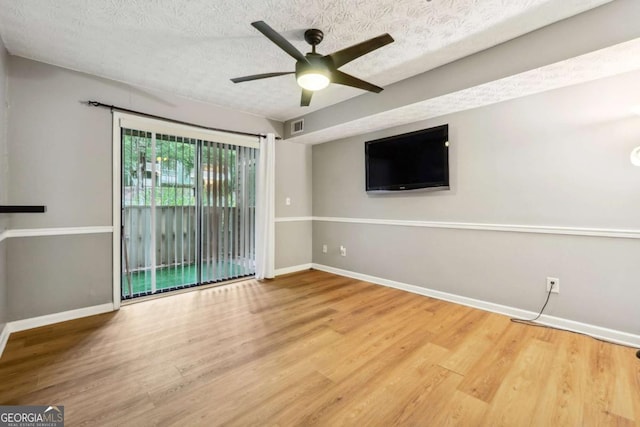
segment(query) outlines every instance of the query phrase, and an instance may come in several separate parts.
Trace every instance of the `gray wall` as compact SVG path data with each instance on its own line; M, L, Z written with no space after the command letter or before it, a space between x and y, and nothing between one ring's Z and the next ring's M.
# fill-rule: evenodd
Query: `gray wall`
M12 228L62 227L106 225L111 224L111 145L112 119L108 110L88 107L79 102L91 99L127 108L207 126L241 130L249 132L281 132L281 125L255 116L175 97L145 92L123 84L17 57L10 57L10 122L8 139L11 165L9 198L15 204L47 204L47 213L43 215L20 215L13 219Z
M313 216L625 229L640 229L640 168L633 167L628 159L631 149L640 144L640 117L631 115L629 109L640 101L640 71L574 86L379 132L313 146ZM640 273L636 267L640 254L640 240L612 238L531 234L497 231L479 231L313 221L313 262L513 307L536 311L544 301L546 276L560 277L561 293L553 297L546 314L637 334L640 333L640 317L632 302L640 300ZM364 192L364 141L442 124L450 124L451 191L371 196ZM347 246L347 257L339 256L338 245ZM322 244L329 244L329 253L322 254Z
M7 92L8 78L8 64L7 53L0 38L0 204L6 204L8 197L8 165L7 142L7 110L8 96ZM7 313L7 290L5 241L0 241L0 331L2 331L8 318ZM9 219L7 215L0 214L0 235L8 226Z
M282 124L251 115L173 96L144 91L123 84L17 57L9 57L9 97L11 101L9 117L8 141L10 168L9 200L15 204L47 204L46 214L13 216L12 229L64 227L103 226L112 224L111 115L108 110L88 107L79 102L90 99L207 126L261 133L271 132L282 134ZM9 249L8 278L9 321L112 302L111 243L108 234L14 238L4 242ZM290 174L279 171L278 176L279 183L291 183L287 190L297 202L291 207L310 211L310 198L307 191L305 172L301 169ZM276 162L310 164L310 150L306 147L279 143ZM290 241L286 235L290 230L279 228L277 238L281 241ZM309 242L311 232L310 228L305 238Z
M312 214L312 184L311 177L312 150L311 146L282 141L277 146L276 153L277 157L276 172L276 218L298 218L303 217L310 218ZM276 252L275 267L278 269L311 263L311 237L312 229L310 220L282 222L276 222ZM286 198L290 198L290 205L286 204Z
M102 304L111 302L113 293L111 284L112 272L112 243L110 234L90 234L81 236L71 235L10 238L7 242L7 256L9 292L9 319L17 320Z

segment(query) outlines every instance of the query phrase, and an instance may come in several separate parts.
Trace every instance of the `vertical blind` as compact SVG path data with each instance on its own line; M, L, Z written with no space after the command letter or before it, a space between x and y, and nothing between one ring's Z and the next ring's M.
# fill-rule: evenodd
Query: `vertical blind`
M257 141L234 135L215 135L216 132L174 128L156 120L129 120L121 119L122 165L122 298L128 298L255 274L255 218L257 150Z
M257 149L208 141L202 141L201 158L202 192L201 212L202 228L201 238L202 246L201 250L203 263L201 282L217 281L221 278L241 277L255 273L255 186Z

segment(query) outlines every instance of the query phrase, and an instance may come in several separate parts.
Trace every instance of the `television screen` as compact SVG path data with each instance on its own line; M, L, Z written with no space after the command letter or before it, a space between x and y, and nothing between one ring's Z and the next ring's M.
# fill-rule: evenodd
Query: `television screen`
M449 189L448 146L448 124L436 127L371 141L365 142L366 180L366 192L386 192L424 189L441 190Z

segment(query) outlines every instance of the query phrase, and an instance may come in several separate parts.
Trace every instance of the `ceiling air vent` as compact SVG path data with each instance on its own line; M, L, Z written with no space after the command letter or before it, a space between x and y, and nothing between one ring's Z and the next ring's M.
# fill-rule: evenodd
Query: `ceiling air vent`
M300 119L291 123L291 133L292 135L296 134L301 133L304 131L304 119Z

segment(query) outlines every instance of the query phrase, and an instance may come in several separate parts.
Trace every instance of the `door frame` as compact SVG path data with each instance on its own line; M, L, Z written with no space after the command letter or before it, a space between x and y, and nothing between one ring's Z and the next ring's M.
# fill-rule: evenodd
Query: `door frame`
M112 213L113 233L112 245L113 285L113 306L115 311L121 307L121 285L122 277L121 270L122 250L121 235L122 187L121 176L122 172L121 131L123 123L129 124L131 128L163 134L177 134L181 136L196 139L208 140L226 144L249 147L259 149L260 145L258 137L213 130L196 126L162 120L114 110L112 114L112 184L112 203L113 209Z

